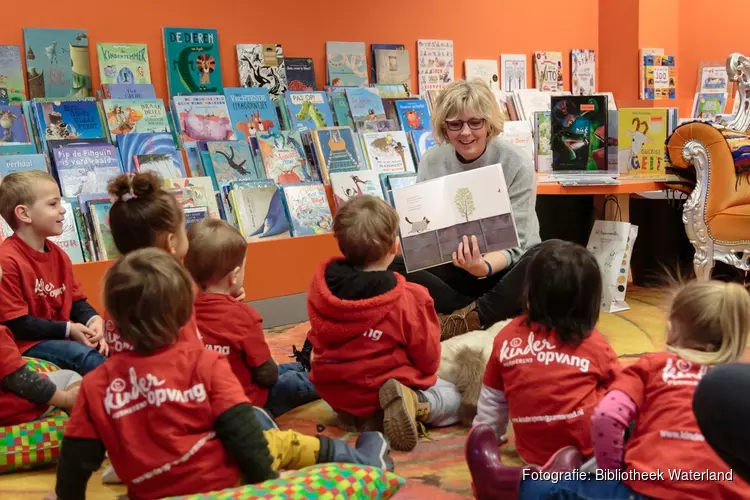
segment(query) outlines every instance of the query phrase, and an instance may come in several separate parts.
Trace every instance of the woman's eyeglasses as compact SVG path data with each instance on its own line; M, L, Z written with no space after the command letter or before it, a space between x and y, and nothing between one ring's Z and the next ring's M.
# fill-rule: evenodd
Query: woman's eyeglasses
M473 118L466 121L460 120L446 120L445 123L447 129L451 131L459 131L463 129L464 124L467 124L471 130L478 130L482 128L485 124L485 119L481 118Z

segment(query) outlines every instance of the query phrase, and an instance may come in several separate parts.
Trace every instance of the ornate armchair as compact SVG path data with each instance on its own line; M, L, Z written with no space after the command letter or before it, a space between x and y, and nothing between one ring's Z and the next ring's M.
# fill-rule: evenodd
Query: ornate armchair
M672 164L671 172L684 181L680 184L695 184L683 208L683 219L688 237L695 249L694 266L696 277L701 280L709 279L715 262L720 261L746 271L750 271L750 59L736 52L727 58L727 71L730 79L738 83L740 105L738 113L725 125L701 122L691 122L679 126L667 140L667 154Z

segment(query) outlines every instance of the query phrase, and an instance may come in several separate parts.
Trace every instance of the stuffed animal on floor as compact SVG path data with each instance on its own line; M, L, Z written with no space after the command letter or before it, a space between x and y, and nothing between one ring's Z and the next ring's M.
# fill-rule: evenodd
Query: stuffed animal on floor
M462 397L461 406L459 410L460 421L465 425L470 426L477 411L477 406L482 386L484 371L492 351L493 342L496 336L511 320L506 320L497 323L485 330L472 331L441 342L442 349L441 360L437 373L438 377L455 384Z

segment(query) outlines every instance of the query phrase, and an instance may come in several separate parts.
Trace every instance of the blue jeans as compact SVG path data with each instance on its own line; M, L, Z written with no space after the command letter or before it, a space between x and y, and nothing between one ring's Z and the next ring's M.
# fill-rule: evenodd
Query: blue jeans
M273 417L278 417L291 410L306 403L320 399L313 385L309 380L309 375L299 363L287 363L279 365L279 374L277 382L269 388L268 397L264 408L270 412Z
M525 479L521 483L519 494L519 499L548 500L556 499L561 500L650 500L646 497L635 492L631 488L620 481L612 480L596 480L592 473L587 480L564 480L554 483L550 481Z
M86 374L104 362L107 359L97 351L78 342L69 340L46 340L37 344L23 353L24 356L32 357L49 361L64 369L72 370L82 375Z

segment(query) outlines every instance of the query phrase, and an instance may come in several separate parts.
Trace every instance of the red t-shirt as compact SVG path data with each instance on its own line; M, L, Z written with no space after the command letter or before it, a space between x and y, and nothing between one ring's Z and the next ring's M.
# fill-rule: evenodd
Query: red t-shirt
M389 378L396 379L410 388L424 390L434 385L437 380L436 372L441 358L440 326L432 299L424 287L408 282L398 273L396 287L381 295L363 300L342 300L332 294L325 281L326 262L315 275L308 296L308 311L311 327L308 337L313 346L312 368L309 377L321 397L334 409L362 417L372 416L379 408L378 391Z
M692 409L692 401L697 384L708 369L692 363L670 353L657 353L643 355L639 361L623 370L610 389L622 391L630 396L638 409L635 431L626 444L624 459L626 472L648 473L661 471L664 476L656 480L640 480L629 476L625 481L635 492L654 498L673 498L702 500L707 498L738 499L750 499L750 486L735 474L732 481L670 479L669 471L722 472L729 472L730 468L712 449L706 442L699 428Z
M199 293L195 303L195 317L206 348L227 356L233 371L242 385L247 396L254 405L261 407L265 405L269 389L253 383L251 368L257 368L271 359L271 353L265 340L262 325L262 317L251 307L226 294L208 293Z
M50 240L46 241L47 252L40 252L33 249L14 233L0 245L0 266L3 272L3 276L0 282L0 295L3 299L0 303L0 324L27 315L46 320L69 322L73 302L87 299L73 273L72 263L66 253ZM16 340L19 349L22 353L42 341Z
M149 355L125 352L111 358L84 378L73 412L65 431L65 437L101 440L108 452L110 461L120 477L127 486L129 498L157 498L206 492L237 486L240 480L239 470L214 433L215 418L236 405L249 402L225 358L196 344L180 342Z
M109 316L107 311L105 310L103 318L104 320L105 338L109 346L109 355L111 356L119 353L133 351L133 347L127 342L120 337L114 322ZM177 339L182 342L196 343L202 346L203 344L202 338L196 323L195 311L194 310L189 321L180 331Z
M528 463L543 464L559 449L571 445L577 447L586 457L593 454L591 439L591 412L621 367L615 353L601 333L594 331L577 346L563 344L556 332L550 332L536 324L528 325L526 316L516 318L496 336L483 380L484 385L504 392L508 405L519 455Z
M37 419L48 409L49 405L37 405L26 399L0 389L0 426L9 426L29 422ZM9 329L0 325L0 382L8 376L26 365L22 357Z

